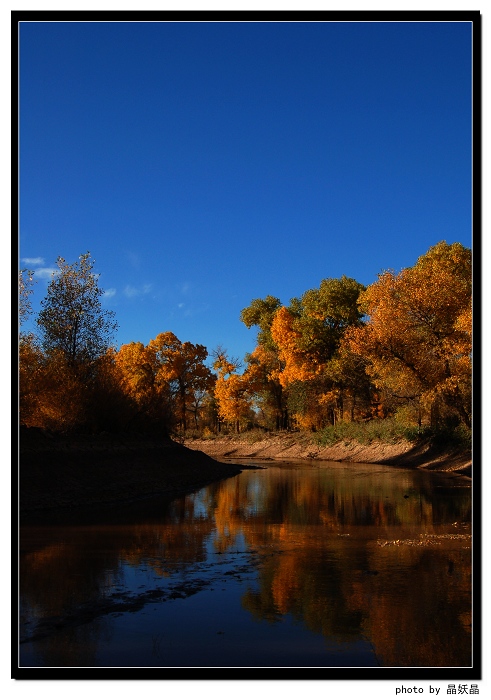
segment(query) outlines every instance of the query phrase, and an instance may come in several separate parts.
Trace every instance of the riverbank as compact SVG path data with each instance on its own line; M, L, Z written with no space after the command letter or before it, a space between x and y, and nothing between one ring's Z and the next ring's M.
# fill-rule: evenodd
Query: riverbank
M153 439L137 436L59 436L36 429L21 430L19 449L19 507L21 519L40 518L81 508L91 508L113 504L123 504L158 495L172 497L191 492L211 483L240 473L240 467L217 461L203 452L189 449L169 439Z
M296 433L276 433L257 439L257 434L249 435L245 433L239 436L231 435L217 438L188 440L183 444L192 450L199 450L216 459L245 459L250 458L280 460L310 459L346 462L373 463L412 468L417 468L459 473L470 477L472 472L472 459L471 452L450 447L431 445L430 441L412 442L402 439L392 443L373 441L368 444L361 444L353 440L341 440L330 446L324 447L314 442L308 434Z
M329 447L323 447L315 443L308 434L280 433L257 439L257 435L226 436L218 438L189 440L183 445L169 439L151 439L140 436L84 435L66 437L35 429L21 430L19 450L20 477L19 482L19 506L21 519L43 518L79 509L101 507L108 505L129 503L155 496L175 497L240 473L241 467L232 463L233 459L290 460L309 459L348 462L373 463L457 473L471 477L471 452L433 447L428 443L413 443L401 440L393 444L378 442L363 445L354 441L341 441Z

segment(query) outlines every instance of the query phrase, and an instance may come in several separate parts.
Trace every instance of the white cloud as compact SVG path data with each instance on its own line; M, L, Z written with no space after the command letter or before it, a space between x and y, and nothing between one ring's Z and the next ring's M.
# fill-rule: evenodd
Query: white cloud
M144 295L149 293L151 289L151 284L147 284L139 288L134 287L130 285L127 285L124 290L125 297L131 298Z
M44 262L44 258L38 257L34 258L22 258L21 261L22 262L26 264L33 265L43 265L45 261Z
M59 268L38 268L34 270L35 276L35 280L36 278L43 279L51 279L53 275L59 272Z
M104 290L104 295L102 295L106 298L110 298L114 297L116 293L116 289L112 288L111 288Z

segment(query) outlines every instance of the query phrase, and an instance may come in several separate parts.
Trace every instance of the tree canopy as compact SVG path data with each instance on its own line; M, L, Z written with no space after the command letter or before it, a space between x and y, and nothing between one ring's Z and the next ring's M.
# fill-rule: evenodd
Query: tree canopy
M255 424L267 429L305 428L315 430L342 422L401 415L431 426L455 424L472 427L472 252L458 243L439 242L402 272L384 271L368 288L348 276L325 279L285 305L273 295L255 299L239 313L241 321L249 328L258 327L256 348L245 356L245 369L238 358L230 358L220 346L209 355L206 346L181 340L170 330L162 332L146 344L134 340L116 349L112 344L117 325L114 314L100 304L103 293L89 252L70 265L60 256L36 321L40 336L20 330L24 321L32 314L31 297L35 274L25 269L19 271L19 329L20 407L21 423L60 430L89 429L180 431L185 432L190 425L215 432L227 425L238 431Z
M470 427L471 415L471 361L472 339L471 329L472 281L472 266L471 251L460 244L448 244L440 242L419 258L415 266L403 270L398 274L386 270L360 297L360 309L369 317L364 327L351 329L346 335L345 342L352 351L366 360L367 371L377 386L401 398L416 400L426 409L432 409L436 421L439 408L444 405L448 411L456 413L466 426Z
M74 263L69 265L61 256L57 258L58 272L54 273L48 287L47 295L41 304L41 310L37 318L37 323L41 333L43 349L48 352L56 350L61 351L70 364L74 365L90 362L103 355L111 344L118 326L114 312L103 308L101 302L101 297L104 293L99 284L99 276L93 272L94 261L88 251Z

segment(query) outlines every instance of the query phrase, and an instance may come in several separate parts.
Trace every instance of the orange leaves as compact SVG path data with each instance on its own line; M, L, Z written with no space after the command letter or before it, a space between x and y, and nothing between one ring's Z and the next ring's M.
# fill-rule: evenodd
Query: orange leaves
M187 412L195 410L198 395L212 388L214 379L210 369L204 363L208 355L206 347L200 344L195 345L189 342L182 343L171 331L159 334L154 340L149 341L148 350L153 368L156 384L169 386L174 398L181 426L186 430L187 424Z
M219 414L222 420L234 424L239 425L241 420L248 418L252 404L252 399L249 393L249 386L246 377L234 374L232 374L226 380L223 376L219 377L215 385L215 395L218 405Z
M458 244L448 245L442 241L420 257L414 267L405 269L397 275L389 271L382 274L376 282L360 295L360 303L369 320L365 327L349 329L343 340L349 349L369 360L368 371L378 386L387 388L398 396L419 397L426 402L433 402L439 398L459 413L464 422L469 423L470 403L462 397L469 396L471 339L471 251Z
M227 356L226 351L219 349L215 354L215 360L213 364L213 368L218 371L220 378L224 379L227 375L231 375L235 372L238 367L238 363L229 359Z
M86 393L84 384L73 367L62 352L53 352L48 358L30 341L22 341L20 348L20 420L23 425L40 427L46 429L63 431L72 429L82 422L84 417L86 398Z
M309 359L304 351L298 348L301 341L301 333L295 329L295 319L292 313L285 307L281 307L277 312L271 326L271 335L278 348L278 355L280 359L284 364L284 368L279 377L281 385L285 387L296 381L306 381L314 377L319 370L319 367L309 363Z
M144 398L153 388L154 378L151 353L148 350L141 342L132 342L128 344L121 346L120 350L115 355L115 364L121 375L121 380L126 392L132 394L140 403Z
M364 287L353 279L344 276L339 279L323 279L318 289L312 289L305 292L300 300L293 299L290 308L282 307L276 312L271 327L271 335L278 348L278 353L285 366L280 378L282 385L286 387L296 381L309 381L323 374L336 352L345 329L360 323L361 314L357 305L357 300Z

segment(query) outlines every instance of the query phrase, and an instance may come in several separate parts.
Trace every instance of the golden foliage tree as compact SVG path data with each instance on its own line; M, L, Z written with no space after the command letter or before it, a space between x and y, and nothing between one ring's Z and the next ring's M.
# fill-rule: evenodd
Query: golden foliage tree
M271 328L276 314L281 307L281 303L279 299L270 295L263 299L254 299L249 306L243 309L240 316L242 322L249 328L255 325L258 329L257 338L257 345L254 351L246 356L247 368L246 373L251 384L251 389L255 395L255 402L264 423L264 427L282 429L289 427L289 420L287 404L287 392L280 382L280 374L284 367L278 353L278 348L272 336Z
M195 413L198 396L211 389L214 382L214 376L210 369L205 364L208 354L205 346L188 342L181 342L171 331L160 334L148 343L147 349L157 385L169 387L171 395L174 401L179 422L183 430L187 430L187 411Z
M219 349L215 354L215 359L213 367L219 374L215 384L214 390L219 416L222 421L234 425L237 432L240 432L241 423L249 420L253 403L253 394L254 390L246 374L240 375L235 372L240 364L236 361L227 357L226 351Z
M369 317L365 327L349 329L345 339L350 350L368 361L367 370L378 387L388 390L395 396L405 400L416 400L423 409L429 409L435 423L443 407L447 414L455 414L467 427L471 426L472 276L471 251L460 244L448 244L442 241L420 257L414 267L404 269L398 275L391 271L384 272L360 297L361 310Z
M270 346L258 344L254 351L246 356L247 367L244 373L249 383L251 393L253 393L265 427L275 428L276 430L288 428L287 394L280 381L283 364L278 355L277 351Z
M278 308L271 325L271 336L278 349L278 355L284 366L278 381L289 390L289 407L300 427L316 429L343 416L344 399L348 393L353 407L355 394L362 392L352 383L354 378L360 379L359 372L349 380L350 369L346 354L340 358L338 352L343 335L348 327L360 325L362 315L357 305L358 297L364 287L353 279L344 276L339 279L324 279L318 289L307 290L300 299L292 299L290 306Z

